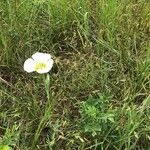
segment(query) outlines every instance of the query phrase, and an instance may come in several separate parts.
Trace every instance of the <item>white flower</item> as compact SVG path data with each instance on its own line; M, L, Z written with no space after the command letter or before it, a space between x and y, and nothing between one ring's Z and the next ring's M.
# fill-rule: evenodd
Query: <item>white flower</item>
M36 71L37 72L41 74L44 73L48 73L51 69L53 65L54 62L52 58L51 59L51 55L46 53L36 52L36 53L32 55L32 57L27 59L24 63L24 70L29 73Z

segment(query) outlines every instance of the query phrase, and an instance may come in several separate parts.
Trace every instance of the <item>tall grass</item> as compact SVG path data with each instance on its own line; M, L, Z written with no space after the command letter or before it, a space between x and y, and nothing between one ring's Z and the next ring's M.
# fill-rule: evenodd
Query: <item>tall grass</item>
M150 19L150 0L100 0L98 1L76 0L2 0L0 2L0 102L0 146L7 145L17 150L42 149L46 150L49 149L59 150L64 149L70 150L74 149L85 150L111 150L109 149L118 150L148 150L150 147L150 129L149 125L150 117L150 105L149 101L150 89L149 73L150 71ZM46 52L51 54L55 60L55 65L50 73L51 79L49 90L54 102L52 115L46 116L47 120L39 129L41 123L44 118L40 117L44 115L47 100L41 76L34 74L27 74L22 70L23 62L36 51Z

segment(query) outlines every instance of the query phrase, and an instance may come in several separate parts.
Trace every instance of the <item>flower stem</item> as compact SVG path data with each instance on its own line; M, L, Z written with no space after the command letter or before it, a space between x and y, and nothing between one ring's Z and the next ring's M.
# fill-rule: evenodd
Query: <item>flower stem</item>
M46 92L47 97L47 101L44 114L41 119L36 132L34 138L31 149L34 150L35 150L36 145L40 135L47 121L51 118L52 108L51 103L52 105L52 96L49 92L50 78L48 73L45 79L45 76L44 79L44 84Z

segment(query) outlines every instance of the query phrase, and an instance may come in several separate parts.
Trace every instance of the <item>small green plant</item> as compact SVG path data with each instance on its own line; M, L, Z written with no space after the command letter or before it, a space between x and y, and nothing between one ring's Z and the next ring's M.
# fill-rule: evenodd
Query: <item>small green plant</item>
M101 130L105 130L107 126L112 124L114 121L115 113L111 110L109 108L109 102L111 99L111 97L104 95L103 96L102 94L97 97L99 98L94 98L90 96L87 101L81 102L79 103L80 107L81 122L81 126L85 133L86 132L92 132L92 134L93 136L97 134L97 133L103 131Z
M15 147L18 142L20 137L20 133L19 126L15 125L13 126L11 127L13 128L7 128L5 133L1 141L0 142L0 150L12 150L12 147Z

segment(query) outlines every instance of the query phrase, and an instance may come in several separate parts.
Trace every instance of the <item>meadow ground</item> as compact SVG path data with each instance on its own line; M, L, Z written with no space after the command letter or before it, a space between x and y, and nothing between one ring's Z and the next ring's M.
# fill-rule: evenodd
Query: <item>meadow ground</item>
M0 0L0 103L0 149L7 150L11 148L15 150L150 150L150 0L64 0ZM24 61L37 51L49 53L52 55L55 62L50 74L50 82L49 89L51 104L51 109L45 110L47 103L47 99L43 81L44 76L36 73L26 73L23 69L23 65Z

